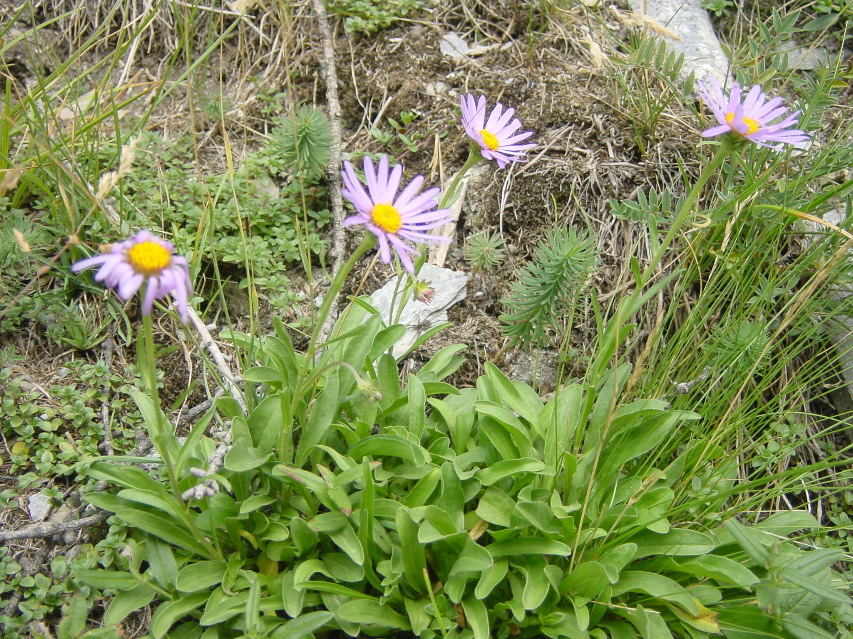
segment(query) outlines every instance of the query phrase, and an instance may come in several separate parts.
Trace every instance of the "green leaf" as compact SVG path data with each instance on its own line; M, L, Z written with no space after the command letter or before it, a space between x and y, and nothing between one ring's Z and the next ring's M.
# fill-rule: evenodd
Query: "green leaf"
M557 469L559 462L559 456L570 450L572 441L579 423L582 408L583 388L578 384L572 384L556 391L554 396L543 408L535 425L537 431L544 441L544 460L547 467Z
M376 335L367 357L370 362L376 361L380 356L390 350L406 333L406 326L399 324L395 324L379 331Z
M175 585L178 591L186 593L196 592L201 590L205 590L220 583L224 577L227 567L226 562L222 561L211 560L209 561L201 561L189 564L182 568L178 574Z
M179 519L182 512L181 504L173 497L161 489L155 492L145 490L127 489L119 491L118 496L123 499L130 501L147 505L160 510L174 519Z
M487 597L495 587L504 582L508 569L508 562L505 558L495 562L481 574L480 578L474 591L475 597L481 600Z
M207 593L209 598L204 608L204 612L199 621L202 626L215 626L235 617L240 616L245 610L249 595L248 589L236 594L229 594L220 586L211 593Z
M708 578L746 588L759 582L759 578L743 565L727 557L710 554L709 555L699 556L680 563L673 560L667 567L671 570Z
M733 518L725 522L725 528L746 553L759 565L766 566L769 561L769 555L762 545L767 541L766 535L761 532L752 530L742 525Z
M545 558L541 556L531 556L515 557L514 563L525 576L525 582L522 593L521 602L526 610L536 610L543 602L548 594L551 586L545 569L547 565Z
M510 457L504 456L504 459L515 459L523 457L530 457L533 451L527 427L509 410L499 404L489 401L479 400L474 402L474 407L478 414L490 417L504 428L509 435L518 452Z
M330 374L327 379L325 387L318 395L298 444L295 457L295 467L302 467L307 459L313 446L323 443L333 420L338 414L339 406L339 376L335 374Z
M797 639L833 639L838 636L827 632L799 615L792 613L787 613L782 621L783 628Z
M499 557L519 555L549 555L570 556L571 550L567 545L557 541L538 537L519 537L511 539L495 542L486 547L493 557Z
M342 553L330 552L325 552L322 560L328 570L334 577L337 581L352 582L359 582L363 580L365 572L363 567L355 563L349 556Z
M58 626L58 632L60 639L76 639L84 632L87 622L89 607L86 597L79 594L74 594L62 607L62 618Z
M686 590L675 581L667 577L653 573L640 571L626 571L621 573L619 580L612 588L613 596L618 596L626 592L641 592L662 600L676 604L693 616L698 616L699 612L695 600Z
M786 569L810 576L815 574L837 562L843 560L845 554L842 550L835 548L828 548L826 549L817 549L809 551L798 557L786 566Z
M144 490L156 493L160 492L161 488L160 484L153 480L149 474L134 466L122 465L109 462L93 462L86 473L93 478L126 488Z
M99 569L76 569L73 573L75 577L90 586L99 590L128 590L134 588L141 583L139 579L129 572L121 571L111 571Z
M368 455L375 457L382 456L402 458L417 465L424 465L430 462L430 457L426 450L410 441L399 436L378 434L365 438L356 443L349 451L349 455L352 459L357 461Z
M501 401L514 411L522 418L532 425L537 423L543 407L542 401L532 388L520 382L513 382L508 378L493 364L487 361L484 365L486 374L493 383Z
M277 501L277 498L270 495L252 495L240 504L239 514L245 514L250 513L261 508Z
M803 31L812 32L823 31L837 22L842 14L831 12L813 19L806 23L802 28Z
M690 556L701 555L712 552L716 548L717 544L714 538L708 534L687 529L679 529L675 528L664 534L647 531L641 532L631 538L631 542L637 545L635 558L639 558L656 555L675 556Z
M251 447L244 441L239 441L234 443L225 456L224 461L225 468L234 472L244 472L261 466L271 457L270 453L265 454L258 449ZM271 429L276 424L270 424Z
M130 525L184 549L189 550L202 557L209 558L209 552L206 546L201 543L187 530L151 513L134 509L125 509L118 512L118 516Z
M273 368L262 366L257 366L247 369L243 374L243 379L247 382L262 384L267 383L281 385L283 380L280 371Z
M379 601L377 598L358 590L343 585L338 583L318 580L299 582L295 584L298 589L308 591L312 591L320 593L327 593L336 595L350 599L367 599Z
M485 492L481 498L476 510L477 515L485 521L503 527L510 528L512 515L515 509L515 501L503 491L495 487L490 487Z
M177 600L161 604L153 614L149 628L149 632L154 639L160 639L164 637L174 623L186 616L198 608L208 600L209 593L205 592L201 592L185 596Z
M604 589L611 584L606 568L603 564L595 561L588 561L579 564L561 581L560 586L561 591L574 597L589 599L597 598Z
M328 533L333 542L342 550L359 566L363 566L365 561L364 552L358 537L350 523L346 522L344 526L339 530Z
M423 384L417 375L409 375L407 388L408 430L416 441L420 441L425 427L426 392Z
M490 486L507 477L514 476L527 472L538 473L545 475L550 474L541 472L545 469L545 465L541 460L530 458L522 458L518 459L511 459L498 461L490 466L479 471L475 475L480 482L485 486Z
M471 596L467 596L462 601L462 606L466 620L473 633L475 639L490 639L491 635L488 614L485 604L481 600Z
M420 636L423 630L427 629L434 618L427 610L427 606L431 605L429 599L426 598L415 600L405 597L403 599L411 626L411 631L413 635Z
M412 508L424 505L433 494L441 478L441 468L433 468L416 483L407 494L401 500L403 505Z
M319 538L317 532L311 529L307 523L299 517L295 517L290 522L290 530L292 539L300 556L308 554L316 546Z
M666 623L659 612L645 609L642 605L637 604L636 610L619 609L615 609L614 613L619 614L628 619L644 639L660 639L673 637Z
M304 614L289 620L279 626L269 635L271 639L300 639L309 635L320 629L335 617L331 613L324 611L316 611Z
M789 635L781 629L774 619L757 606L751 605L740 605L742 606L722 607L718 610L717 622L727 639L790 639Z
M184 475L187 463L190 457L196 450L197 445L203 435L207 430L208 425L216 413L216 405L214 405L191 427L190 431L180 449L174 465L175 469L175 474L180 477Z
M764 531L776 536L786 537L795 533L801 530L812 530L820 528L820 524L812 514L806 511L795 510L776 512L753 526L754 529Z
M426 560L424 548L418 540L418 527L412 519L407 509L399 508L396 514L396 525L399 538L405 577L410 588L419 593L424 593L425 585L422 572L426 569Z
M135 587L118 592L112 599L104 616L103 623L106 625L112 625L121 623L129 614L149 604L154 598L157 593L155 589L144 583L140 583Z
M482 546L481 546L469 536L465 538L465 546L459 554L450 571L448 576L453 576L462 573L481 572L490 568L494 562L491 554Z
M172 460L179 454L179 446L175 436L168 426L169 420L162 410L158 412L151 397L147 394L137 389L129 389L128 393L132 396L142 416L152 442L157 450L158 454L162 455L161 447L165 445Z
M146 559L149 561L150 572L160 587L170 591L173 586L178 575L178 567L174 555L170 546L155 539L149 539L147 545Z
M231 463L235 464L235 470L250 469L262 465L262 461L253 466L252 463L264 454L271 453L279 443L279 435L286 426L284 422L284 415L282 403L283 393L272 393L263 399L254 407L246 418L251 440L241 437L235 433L233 439L235 445L239 445L244 449L233 455ZM228 458L233 451L233 447L226 456L226 468L228 462Z
M851 604L851 598L842 592L819 582L806 575L787 567L780 571L783 578L790 583L795 585L819 597L838 603L849 605Z
M393 610L389 605L385 605L371 600L356 600L343 603L336 612L335 616L355 624L385 627L405 631L411 630L411 626L407 618Z

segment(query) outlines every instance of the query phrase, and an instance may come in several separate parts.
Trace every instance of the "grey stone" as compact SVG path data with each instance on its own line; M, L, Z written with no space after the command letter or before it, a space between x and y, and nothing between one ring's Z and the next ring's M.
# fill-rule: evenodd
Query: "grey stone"
M678 36L680 40L663 38L671 50L684 55L683 73L688 74L692 71L699 82L707 83L713 75L721 86L731 86L732 81L729 71L730 64L716 36L708 13L702 6L702 0L656 0L649 2L638 0L630 0L631 8L637 12L642 12L645 4L647 8L646 15Z
M775 51L778 53L788 53L788 68L794 70L816 70L826 66L830 63L829 55L826 49L819 47L800 47L793 43L789 42L782 45Z
M51 509L51 498L39 493L31 495L28 499L28 508L30 519L34 522L41 522L46 518Z
M456 60L460 60L466 57L469 51L469 45L454 32L449 32L442 37L439 47L441 53Z
M467 274L425 263L417 276L418 281L428 282L436 291L430 304L411 299L407 301L399 318L395 320L397 307L392 309L392 301L399 277L394 277L385 285L371 295L372 304L376 307L387 324L401 324L407 328L403 338L393 347L393 355L398 358L411 346L418 337L437 324L447 321L448 317L447 310L453 305L466 297ZM395 302L398 306L401 301L400 295L406 284L406 279L401 284Z

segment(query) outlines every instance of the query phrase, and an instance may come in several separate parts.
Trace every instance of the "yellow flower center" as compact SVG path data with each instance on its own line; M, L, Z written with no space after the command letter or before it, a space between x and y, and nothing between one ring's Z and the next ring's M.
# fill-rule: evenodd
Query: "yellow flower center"
M483 142L488 148L489 150L494 151L498 149L500 145L498 138L493 134L485 129L480 131Z
M402 227L402 220L400 215L396 208L390 204L375 204L371 212L372 221L375 225L384 231L390 233L395 233Z
M127 252L127 257L128 261L135 271L147 277L158 275L171 263L171 255L170 251L159 244L151 241L144 241L130 247Z
M754 119L745 117L741 120L748 126L747 132L742 135L750 135L758 131L761 127L761 123ZM730 112L726 114L726 121L731 125L734 119L734 112Z

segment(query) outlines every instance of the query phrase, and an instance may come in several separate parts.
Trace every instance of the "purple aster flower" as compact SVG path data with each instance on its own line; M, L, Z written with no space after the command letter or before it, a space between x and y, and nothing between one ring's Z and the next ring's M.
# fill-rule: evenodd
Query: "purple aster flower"
M534 143L518 144L533 135L532 131L515 134L522 125L518 118L512 119L516 109L510 108L504 110L503 105L498 102L486 121L486 96L480 96L476 103L473 95L468 94L461 96L462 124L467 134L480 147L483 158L496 161L499 167L504 168L508 162L523 162L527 151L535 147Z
M391 247L395 250L404 268L414 274L414 266L409 254L419 255L418 251L407 244L404 240L416 243L441 243L450 242L450 238L430 234L426 231L444 225L452 219L450 209L437 209L439 188L431 188L417 195L424 181L423 176L417 176L398 194L403 168L399 163L389 171L388 156L382 155L377 169L369 157L365 157L364 166L367 190L359 180L351 163L345 161L342 175L344 186L342 193L355 207L357 214L344 219L343 226L350 226L362 224L378 238L381 260L387 264L391 262Z
M115 289L120 297L126 301L140 289L143 284L147 284L142 304L142 314L149 315L155 299L160 299L171 293L175 295L181 318L187 322L188 297L192 293L187 261L184 257L174 254L174 246L144 229L131 238L113 245L108 253L81 260L72 265L71 270L75 273L86 269L101 266L94 277L95 281L102 282L109 288Z
M728 99L724 94L713 75L710 89L702 84L698 88L699 94L711 109L719 124L706 130L702 134L705 138L731 132L757 144L780 151L784 144L800 145L809 140L809 136L801 130L792 128L797 122L800 110L783 117L789 109L781 105L783 99L776 97L769 100L758 84L754 86L746 92L745 98L741 102L742 90L738 83L734 83Z

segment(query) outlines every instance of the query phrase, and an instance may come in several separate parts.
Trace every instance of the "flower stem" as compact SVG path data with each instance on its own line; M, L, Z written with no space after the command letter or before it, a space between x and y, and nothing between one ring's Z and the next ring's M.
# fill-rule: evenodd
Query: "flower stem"
M182 498L177 475L170 451L170 439L174 436L166 427L166 421L163 414L157 386L156 361L154 346L151 314L145 314L137 345L138 360L140 364L142 376L152 401L154 416L154 423L149 425L151 438L164 465L175 497L180 506L180 515L183 522L195 537L207 548L211 558L222 558L221 552L212 545L198 527L190 513L186 503Z
M142 333L142 348L139 354L144 362L142 366L143 377L153 404L154 420L155 429L151 436L165 467L175 496L180 496L180 490L169 448L169 443L163 417L157 384L156 365L156 360L154 347L152 319L150 314L144 314L143 318Z
M637 291L641 290L648 282L662 260L667 250L692 211L697 200L706 184L719 167L738 145L737 141L728 136L724 136L717 151L700 174L696 182L679 209L668 232L657 248L641 277L642 281L638 282Z
M330 311L333 302L342 288L344 281L349 274L357 260L376 245L377 240L373 234L368 232L361 243L355 250L349 258L338 270L322 303L315 322L315 326L309 342L304 362L300 371L299 380L304 379L307 369L313 362L320 333Z
M439 209L447 208L453 204L458 197L458 191L461 180L471 167L472 167L478 162L483 159L479 147L472 143L469 148L469 155L465 163L456 175L448 188L445 192L438 206Z

